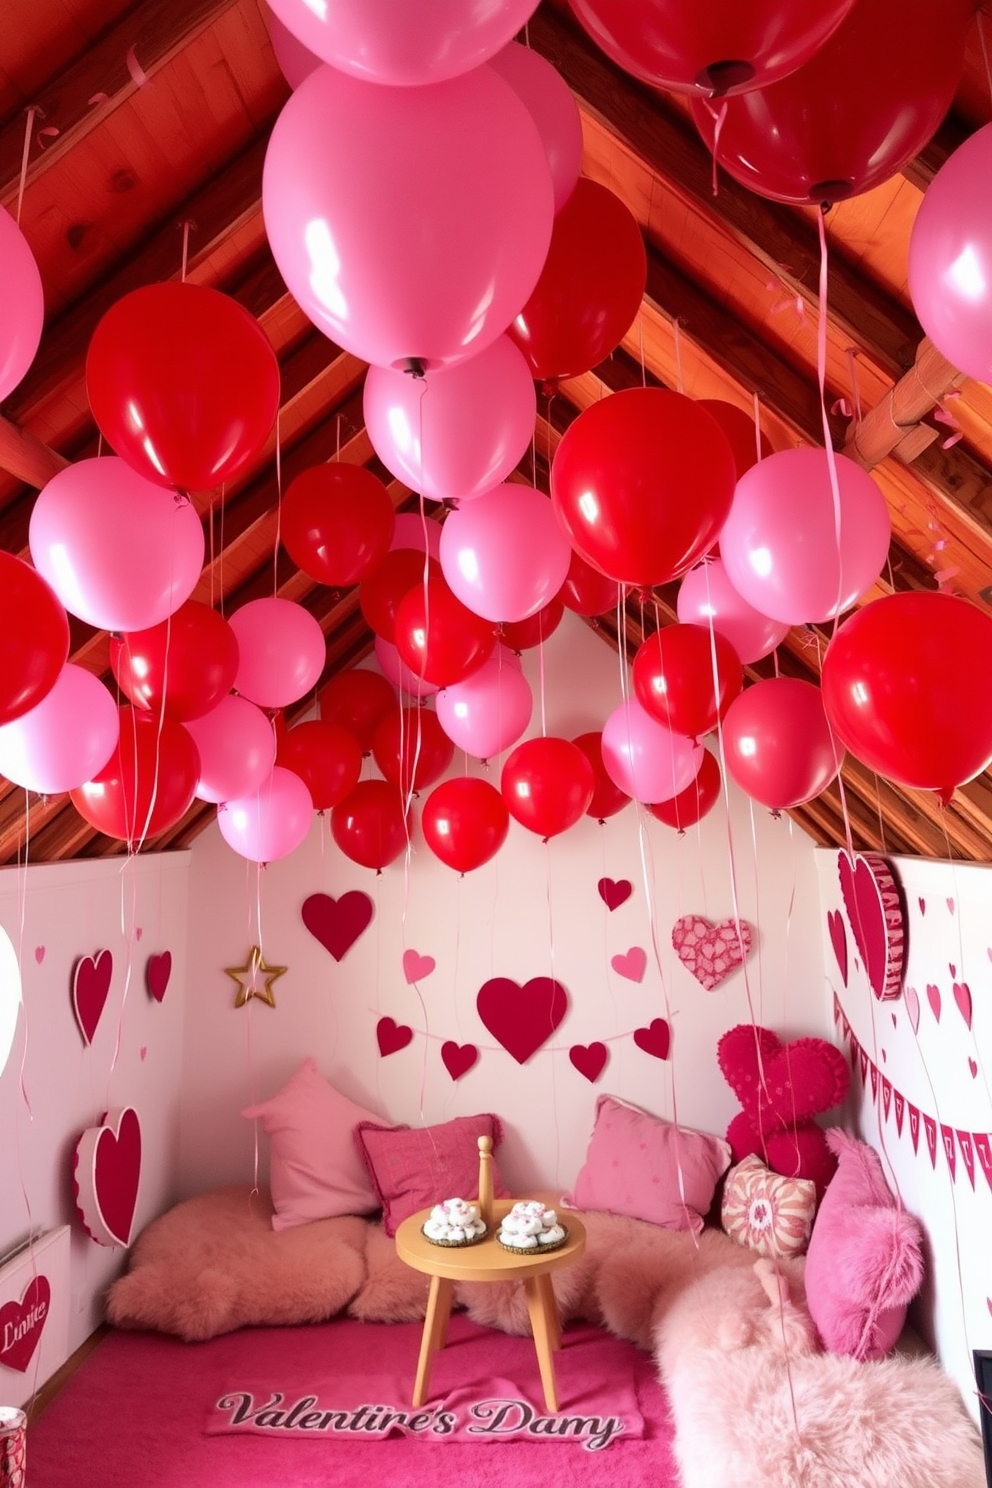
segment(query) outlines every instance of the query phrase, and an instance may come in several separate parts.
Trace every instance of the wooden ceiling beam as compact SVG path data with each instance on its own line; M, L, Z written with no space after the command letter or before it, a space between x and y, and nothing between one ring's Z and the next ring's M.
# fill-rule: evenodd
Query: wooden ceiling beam
M54 450L33 435L0 415L0 470L4 470L29 487L39 489L71 461Z

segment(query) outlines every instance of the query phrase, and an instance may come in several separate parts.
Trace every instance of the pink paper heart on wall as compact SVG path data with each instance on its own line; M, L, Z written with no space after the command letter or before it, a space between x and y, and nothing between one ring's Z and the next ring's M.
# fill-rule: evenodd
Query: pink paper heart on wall
M973 1079L977 1077L977 1062L971 1057L969 1057L968 1062L969 1069L971 1076Z
M953 916L955 912L955 900L951 897L947 897L946 902L947 908L950 914Z
M148 1051L146 1046L141 1046L139 1050L139 1057L142 1063L146 1060Z
M892 1000L900 995L905 953L905 926L901 892L889 864L880 855L872 853L857 854L854 861L844 849L837 856L839 880L848 921L875 997L880 1000Z
M611 878L605 877L599 880L597 886L598 893L611 912L620 906L632 895L632 884L627 880L615 881Z
M707 991L712 990L728 977L750 952L752 943L751 927L744 921L737 922L728 918L714 924L701 916L686 915L677 920L672 930L672 944L681 963Z
M630 948L626 954L620 953L613 956L611 962L613 969L622 977L639 983L642 979L646 968L647 959L645 951L641 948L636 946Z
M44 961L46 953L46 948L44 945L40 945L35 948L34 956L36 961L39 965Z
M558 981L548 977L532 978L522 986L509 978L499 977L488 980L481 988L477 996L477 1010L485 1027L518 1063L523 1064L553 1035L564 1017L568 1002L566 990Z
M86 1129L76 1146L74 1180L77 1207L86 1229L93 1239L105 1246L128 1246L131 1240L140 1178L141 1154L141 1132L137 1113L132 1107L105 1114L100 1126Z
M365 930L373 918L374 906L369 894L354 890L345 893L338 899L324 893L311 894L303 903L301 913L304 925L336 961L340 961Z
M136 940L140 942L143 935L143 928L139 926L135 928L135 936Z
M833 950L844 985L847 986L848 972L848 953L846 932L842 915L839 910L832 910L827 913L828 930Z
M11 1301L0 1308L0 1365L22 1373L26 1371L39 1342L50 1309L51 1293L50 1284L46 1276L38 1274L29 1281L20 1301Z
M609 1055L606 1045L598 1041L586 1046L578 1044L569 1048L569 1059L573 1066L588 1080L592 1083L597 1080L605 1067Z
M926 989L928 1001L936 1021L939 1023L942 1009L942 1002L940 990L936 985L928 984Z
M87 956L78 959L73 972L72 989L73 1007L77 1022L86 1044L91 1044L108 996L113 968L113 958L110 950L103 950L94 958Z
M171 974L172 962L171 952L167 950L159 954L154 954L150 956L146 965L145 979L148 992L159 1004L163 1000Z
M385 1057L405 1048L412 1041L413 1031L411 1027L397 1024L393 1018L387 1016L379 1019L376 1028L377 1041L381 1055Z
M442 1060L452 1080L456 1081L471 1069L476 1063L478 1059L478 1049L471 1043L462 1045L450 1040L443 1043L441 1053Z
M973 1014L972 997L968 983L953 982L953 994L955 1003L967 1027L971 1031Z
M668 1022L662 1018L655 1018L648 1027L640 1027L634 1030L633 1037L635 1045L646 1053L660 1060L667 1060L671 1043L671 1031Z
M918 995L914 987L907 986L904 991L904 1000L914 1034L918 1032L920 1013L920 1005Z
M405 979L408 985L424 979L432 973L436 965L435 959L428 955L420 955L416 950L408 949L403 954L402 963Z

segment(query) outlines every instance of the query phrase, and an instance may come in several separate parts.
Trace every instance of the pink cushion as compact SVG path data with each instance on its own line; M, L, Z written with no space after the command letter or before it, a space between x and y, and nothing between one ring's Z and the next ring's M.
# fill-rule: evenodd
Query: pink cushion
M601 1210L640 1219L673 1229L699 1232L713 1199L717 1180L730 1164L730 1146L722 1139L665 1121L606 1094L597 1100L595 1123L585 1163L566 1202L579 1209Z
M816 1185L811 1179L782 1176L773 1172L755 1155L748 1155L729 1172L723 1191L721 1217L724 1231L738 1243L768 1258L800 1255L806 1250L816 1209Z
M370 1214L380 1205L353 1139L355 1125L375 1117L336 1090L320 1075L314 1059L308 1057L283 1088L267 1101L243 1110L244 1118L261 1120L270 1143L270 1181L274 1210L272 1228L279 1231L315 1220L350 1214Z
M879 1157L872 1148L835 1128L826 1135L840 1163L828 1187L814 1225L807 1256L805 1279L809 1309L826 1350L864 1360L881 1358L892 1349L903 1327L907 1306L922 1282L921 1227L916 1218L897 1206L886 1184Z
M386 1127L374 1121L359 1122L354 1137L366 1161L369 1175L383 1210L383 1225L387 1235L393 1236L400 1222L417 1211L452 1197L473 1198L478 1194L479 1162L478 1138L486 1135L492 1137L494 1152L502 1138L502 1127L496 1115L486 1114L460 1117L439 1125L417 1129L400 1126ZM508 1197L494 1160L492 1167L494 1194L498 1197Z

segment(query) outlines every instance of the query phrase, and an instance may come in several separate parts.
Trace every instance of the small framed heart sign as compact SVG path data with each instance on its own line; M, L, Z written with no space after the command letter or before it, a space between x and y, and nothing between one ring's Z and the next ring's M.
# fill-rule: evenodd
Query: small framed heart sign
M0 1307L0 1364L22 1373L26 1371L38 1345L51 1306L51 1287L47 1277L40 1273L30 1280L20 1301L14 1300Z
M140 1180L141 1156L141 1135L139 1118L133 1107L125 1107L105 1114L99 1126L88 1128L80 1137L75 1150L74 1184L77 1207L86 1230L97 1243L108 1247L129 1246L131 1242Z

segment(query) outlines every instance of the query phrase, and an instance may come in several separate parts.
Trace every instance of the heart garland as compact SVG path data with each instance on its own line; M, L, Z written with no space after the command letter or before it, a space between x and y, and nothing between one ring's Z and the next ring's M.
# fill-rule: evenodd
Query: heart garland
M157 1003L162 1003L171 974L172 964L171 952L167 950L159 954L154 954L150 956L146 964L145 977L147 990Z
M376 1028L376 1033L380 1054L384 1057L397 1052L406 1047L413 1040L413 1029L406 1025L397 1024L393 1018L387 1016L379 1019Z
M130 1246L140 1179L141 1155L141 1134L138 1116L131 1106L105 1114L99 1126L88 1128L79 1139L75 1150L74 1181L76 1203L86 1231L98 1243L109 1247Z
M593 1083L598 1079L605 1067L608 1057L606 1044L596 1041L587 1046L578 1044L569 1048L569 1059L573 1066L588 1080Z
M30 1280L19 1302L15 1300L0 1307L0 1365L22 1373L26 1371L41 1338L42 1331L50 1309L51 1289L47 1277L39 1273Z
M744 960L752 949L752 930L749 924L729 918L713 923L699 915L686 914L677 920L672 930L672 944L680 961L706 991L710 991L724 981Z
M110 950L104 950L97 953L96 957L83 956L75 964L72 980L72 998L74 1014L85 1044L91 1045L109 993L113 968L113 958Z
M856 854L853 859L844 849L837 854L838 872L844 908L874 996L881 1001L897 999L900 995L906 952L906 924L900 887L887 860L875 853Z
M448 1040L442 1045L441 1058L452 1080L457 1081L475 1065L478 1059L478 1051L475 1045L471 1044L460 1045L454 1041Z
M536 977L521 985L509 978L497 977L485 982L477 994L477 1009L481 1020L486 1028L518 1063L523 1064L552 1036L562 1021L568 1006L567 992L560 983L550 977Z
M667 1060L671 1044L671 1028L664 1018L655 1018L649 1026L636 1029L633 1035L635 1045L644 1052L660 1060Z
M336 961L340 961L369 925L373 917L374 907L371 897L362 891L352 890L337 899L325 893L316 893L309 896L302 905L301 916L305 927L331 955Z

